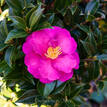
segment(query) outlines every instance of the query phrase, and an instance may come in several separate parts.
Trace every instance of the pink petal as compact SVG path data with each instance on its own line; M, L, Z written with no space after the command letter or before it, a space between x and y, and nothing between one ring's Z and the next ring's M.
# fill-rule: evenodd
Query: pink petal
M73 74L73 70L71 73L67 73L61 72L61 76L59 80L63 82L64 82L72 78Z
M77 65L73 68L75 69L79 69L79 65L80 61L79 55L76 51L74 54L75 59L76 57L77 63Z
M62 30L62 28L54 26L52 28L48 28L37 31L32 33L32 43L31 43L33 48L35 52L41 55L45 55L43 54L46 53L46 52L49 47L49 46L56 45L50 42L51 40L54 41L54 37L56 34L58 32Z
M40 82L45 83L43 84L48 83L49 83L53 82L45 78L40 78Z
M24 54L27 54L33 51L33 49L31 44L32 40L32 35L31 35L26 38L26 42L24 43L22 47L22 52L23 50Z
M29 53L31 54L27 54L25 57L25 61L24 61L26 66L27 66L28 71L35 77L38 78L40 77L39 71L38 73L37 69L39 66L39 58L41 58L37 55L33 53Z
M32 52L32 49L33 51L31 44L30 46L29 42L25 42L22 47L22 52L23 50L24 54L28 54L28 53Z
M50 39L50 34L49 36L48 31L42 30L34 32L32 34L32 45L35 52L41 55L45 53L47 51L48 47L48 43Z
M28 67L27 69L30 73L31 75L32 73L33 77L37 78L37 79L41 78L41 77L38 71L37 72L37 68Z
M59 75L57 71L51 66L51 64L50 60L41 60L40 63L40 68L39 66L38 70L41 76L41 78L45 78L51 81L59 79Z
M45 79L50 81L57 80L59 77L58 73L51 65L51 64L50 60L44 59L39 56L38 55L34 53L29 53L31 54L27 54L25 57L25 64L28 68L28 71L36 78L41 79L42 77L43 81Z
M76 42L71 36L69 32L70 31L65 30L67 29L62 29L58 31L57 30L56 34L55 34L53 39L54 39L58 42L58 46L60 46L62 50L63 53L71 54L75 52L77 47L77 43Z
M36 54L32 52L33 53L30 53L25 56L25 61L24 59L25 65L34 67L38 67L37 66L39 62L39 58L41 58Z
M65 55L61 56L54 60L52 62L53 67L59 71L65 72L66 73L70 73L71 71L69 70L77 68L75 69L78 69L79 65L79 58L77 53L75 52L74 54L70 55Z

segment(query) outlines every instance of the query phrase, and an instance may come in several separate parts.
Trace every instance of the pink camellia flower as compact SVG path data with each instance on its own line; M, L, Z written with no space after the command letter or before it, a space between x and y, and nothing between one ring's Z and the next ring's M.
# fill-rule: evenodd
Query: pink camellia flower
M78 53L76 51L77 47L77 43L76 42L71 36L69 32L65 29L58 27L54 26L51 28L47 28L37 31L33 32L32 34L28 36L25 43L24 43L22 48L24 53L25 53L25 61L24 59L25 65L26 65L28 70L34 77L38 79L43 83L49 83L55 80L58 80L64 82L67 80L69 80L73 75L73 69L78 69L79 67L79 62L80 62Z

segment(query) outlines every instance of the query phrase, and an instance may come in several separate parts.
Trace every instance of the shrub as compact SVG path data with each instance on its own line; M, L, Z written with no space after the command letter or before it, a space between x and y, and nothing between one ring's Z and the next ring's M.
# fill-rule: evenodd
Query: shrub
M107 1L105 0L0 0L0 76L1 86L0 103L1 107L7 104L12 107L19 106L19 103L23 103L21 106L24 107L24 104L31 104L32 106L39 105L43 104L57 107L61 107L84 106L89 106L94 102L100 105L107 97L107 76L106 78L107 72L107 29L107 9L106 5ZM78 45L78 49L77 50L79 54L80 58L80 66L78 70L74 70L73 78L65 82L55 81L48 84L43 84L36 79L28 72L26 67L24 63L24 54L22 51L22 46L25 41L26 37L35 31L46 28L50 28L52 26L58 26L66 29L70 32L72 36L76 41Z

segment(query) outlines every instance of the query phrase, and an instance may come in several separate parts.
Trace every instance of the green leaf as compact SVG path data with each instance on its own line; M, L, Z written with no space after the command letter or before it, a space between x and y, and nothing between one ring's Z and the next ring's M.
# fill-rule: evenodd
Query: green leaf
M37 6L36 6L30 10L26 15L25 18L25 22L26 20L28 27L29 25L29 21L30 17L32 14L37 8Z
M30 17L29 23L31 30L35 24L37 24L42 15L42 13L44 9L41 8L41 5L39 5L39 7L35 10L37 11L34 11Z
M101 45L102 43L102 34L100 30L97 26L97 25L94 26L95 32L94 33L97 38L97 45ZM96 24L97 24L97 23L96 22Z
M54 12L49 18L48 21L51 25L52 24L54 20L55 16Z
M56 82L51 82L53 83L45 84L44 91L43 95L46 96L47 96L54 90Z
M21 29L25 30L27 26L26 27L26 23L23 18L22 18L18 16L9 16L9 18L13 21L13 25L19 29Z
M15 70L13 70L6 75L4 77L5 80L22 80L23 74L22 76L22 72ZM15 72L15 73L14 74L14 72Z
M55 3L55 8L59 9L60 10L64 8L66 8L70 5L72 4L72 0L65 0L67 1L63 0L56 0Z
M65 95L65 96L69 96L71 98L75 98L73 97L78 96L83 88L82 85L84 84L80 84L70 83L72 84L68 84L65 89L64 91ZM72 90L72 91L71 92L71 90Z
M57 94L63 91L66 86L67 82L63 82L57 81L57 83L56 87L53 92L52 94Z
M73 16L76 11L78 7L75 5L71 7L70 8L72 14Z
M85 14L90 15L94 15L97 10L99 7L99 0L94 0L90 1L87 5L85 9Z
M46 28L51 28L51 24L49 22L45 21L45 22L39 24L38 26L38 30Z
M104 101L104 97L102 93L100 92L102 91L97 91L99 92L93 92L90 97L90 99L95 101L99 103L103 102Z
M0 25L0 31L1 33L4 38L7 37L8 33L7 24L6 25L6 20L3 20Z
M88 32L88 37L83 41L84 40L80 40L80 41L82 44L88 55L92 56L96 54L98 50L97 47L97 43L95 39L94 35L91 31L91 29L89 33Z
M2 51L7 47L9 46L5 44L0 44L0 51Z
M40 82L39 81L37 85L37 89L39 93L39 94L43 96L44 90L44 84L43 84Z
M57 106L60 107L76 107L76 106L73 101L72 103L72 100L69 100L67 101L60 101L59 105Z
M3 61L0 62L0 73L4 72L4 76L5 75L10 72L11 72L11 70L7 63L3 60Z
M97 58L99 60L107 60L107 54L101 54L103 55L98 55Z
M93 53L96 53L97 51L97 43L94 37L94 35L95 34L91 33L87 36L89 36L89 40L90 44L93 49Z
M5 41L5 43L8 43L12 40L18 38L23 38L27 36L27 33L24 31L13 29L15 30L11 30L8 35Z
M25 74L24 79L33 85L35 85L35 83L33 77L29 72L25 72L24 76Z
M93 65L94 66L93 71L94 69L93 74L94 72L93 76L94 74L93 78L95 79L98 78L98 77L100 74L99 62L95 61ZM91 72L92 72L92 71L91 70Z
M82 44L85 50L90 57L92 54L92 53L89 47L89 43L81 40L80 41Z
M77 86L72 90L71 95L72 98L79 95L82 89L82 87L81 86ZM71 87L72 87L72 86L71 85Z
M101 91L104 87L104 82L103 81L99 81L98 83L98 87Z
M12 60L14 53L15 47L9 47L6 51L5 56L5 60L10 67L12 66Z
M22 10L22 6L20 1L18 0L6 0L6 3L12 8L16 11L21 11Z
M88 26L84 25L81 25L77 24L77 27L81 29L83 31L88 34L90 34L90 30Z
M104 87L102 91L103 94L106 99L107 97L107 81L104 81Z
M5 2L5 0L0 0L0 6L3 6Z
M36 90L34 89L30 89L32 90L28 90L14 103L20 103L31 104L35 102L36 92Z
M81 105L81 102L76 99L73 98L72 101L76 106L79 105L77 106Z
M89 81L91 81L97 78L98 78L99 74L100 74L99 67L99 62L97 61L92 61L94 62L90 62L88 65L88 68L87 69L89 78L86 79Z
M90 22L94 20L95 18L96 17L92 15L88 15L87 17L87 21L91 21Z

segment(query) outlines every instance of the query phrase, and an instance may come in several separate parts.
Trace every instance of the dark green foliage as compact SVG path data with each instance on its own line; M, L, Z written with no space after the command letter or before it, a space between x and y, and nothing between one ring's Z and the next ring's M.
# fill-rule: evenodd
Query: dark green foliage
M44 104L53 106L58 105L54 107L75 107L77 106L86 107L90 106L91 101L101 104L107 97L107 9L106 4L107 4L106 0L90 0L90 2L85 2L85 0L0 0L0 78L2 78L1 92L0 96L5 97L6 101L10 101L11 107L14 107L16 103L33 104L37 104L39 105ZM45 28L51 27L52 26L59 26L68 29L73 37L74 37L78 44L78 48L77 50L79 54L80 58L80 68L74 71L74 75L72 79L65 82L55 81L49 84L43 84L39 82L39 80L33 78L32 75L27 72L27 68L24 64L24 55L22 51L22 45L26 37L35 30L39 30ZM5 92L15 92L17 100L15 100L9 94L5 94ZM9 8L9 15L4 11ZM2 101L0 98L0 107Z

